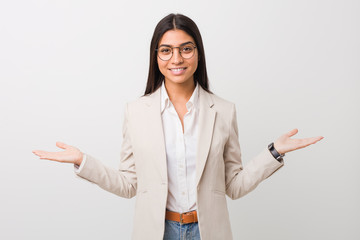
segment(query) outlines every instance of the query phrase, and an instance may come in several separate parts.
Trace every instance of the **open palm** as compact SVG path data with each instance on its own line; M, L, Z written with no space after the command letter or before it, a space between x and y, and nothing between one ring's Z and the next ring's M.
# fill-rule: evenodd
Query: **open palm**
M314 137L299 139L293 139L289 138L291 137L298 133L298 129L294 129L289 132L284 134L277 139L274 144L275 149L281 154L284 154L288 152L303 148L315 143L319 141L324 138L322 136Z
M36 155L40 157L40 159L44 159L61 162L69 163L73 163L79 165L80 165L83 157L83 153L77 148L66 144L61 142L56 142L56 146L60 148L65 149L65 151L57 152L51 152L40 150L33 150L32 152Z

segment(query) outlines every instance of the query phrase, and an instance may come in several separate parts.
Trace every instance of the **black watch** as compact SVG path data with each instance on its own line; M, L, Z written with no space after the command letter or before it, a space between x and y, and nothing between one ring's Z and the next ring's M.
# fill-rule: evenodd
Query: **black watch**
M285 156L285 154L281 154L275 149L274 144L273 142L269 144L268 147L268 148L270 152L276 160L281 161L282 161L284 156Z

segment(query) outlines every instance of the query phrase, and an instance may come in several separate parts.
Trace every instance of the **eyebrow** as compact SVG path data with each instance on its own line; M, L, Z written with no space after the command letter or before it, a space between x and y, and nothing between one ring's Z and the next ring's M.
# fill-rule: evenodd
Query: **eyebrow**
M179 45L182 46L183 46L190 43L196 45L191 41L186 42ZM162 44L158 47L166 46L164 47L172 47L172 45L166 44Z

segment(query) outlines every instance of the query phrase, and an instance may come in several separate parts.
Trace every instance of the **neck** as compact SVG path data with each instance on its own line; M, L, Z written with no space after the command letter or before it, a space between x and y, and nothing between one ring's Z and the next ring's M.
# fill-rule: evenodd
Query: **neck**
M165 79L165 87L167 91L169 97L172 102L176 102L183 101L187 102L190 98L195 88L195 84L193 80L189 81L187 81L184 83L174 83Z

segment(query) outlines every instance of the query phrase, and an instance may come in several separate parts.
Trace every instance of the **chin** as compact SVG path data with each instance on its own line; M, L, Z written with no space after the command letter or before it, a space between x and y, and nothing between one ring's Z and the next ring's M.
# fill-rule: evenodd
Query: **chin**
M166 78L166 80L174 84L179 84L183 85L181 84L186 84L190 82L191 81L193 81L193 79L176 78Z

